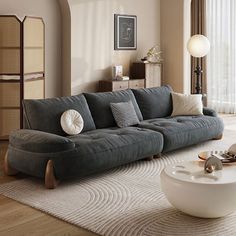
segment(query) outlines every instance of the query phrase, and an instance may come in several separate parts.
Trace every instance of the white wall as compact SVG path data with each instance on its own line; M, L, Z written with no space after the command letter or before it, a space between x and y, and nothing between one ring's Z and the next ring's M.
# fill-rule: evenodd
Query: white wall
M39 16L43 18L45 23L45 56L46 86L46 97L51 97L60 96L62 93L62 82L61 69L62 65L61 60L61 15L59 5L57 0L0 0L0 14L10 14L17 15L22 21L25 15L34 16Z
M111 79L111 66L117 64L122 64L124 68L124 74L129 74L130 63L144 57L148 49L155 45L160 43L160 0L74 0L60 0L61 3L66 1L69 4L71 19L71 94L77 94L86 91L97 91L98 81L102 79ZM137 15L137 29L138 37L137 42L138 48L134 51L114 51L114 14L126 14ZM63 79L68 81L68 75Z

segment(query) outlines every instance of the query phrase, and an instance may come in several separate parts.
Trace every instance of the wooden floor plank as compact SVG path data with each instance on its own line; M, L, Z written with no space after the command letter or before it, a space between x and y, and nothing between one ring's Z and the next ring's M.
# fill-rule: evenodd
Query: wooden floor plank
M4 196L0 195L0 236L16 236L21 235L28 236L47 236L45 235L54 236L94 236L97 235L84 229L73 225L51 216L40 211L19 203L15 201ZM3 160L8 146L8 142L0 141L0 184L6 183L21 178L25 178L25 175L9 176L5 176L3 172Z

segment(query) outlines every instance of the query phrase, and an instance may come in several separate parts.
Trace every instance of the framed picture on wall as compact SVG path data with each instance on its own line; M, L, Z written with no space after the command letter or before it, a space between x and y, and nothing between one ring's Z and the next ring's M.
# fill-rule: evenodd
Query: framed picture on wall
M131 15L125 15L115 14L114 17L114 49L117 50L136 50L137 48L137 16Z

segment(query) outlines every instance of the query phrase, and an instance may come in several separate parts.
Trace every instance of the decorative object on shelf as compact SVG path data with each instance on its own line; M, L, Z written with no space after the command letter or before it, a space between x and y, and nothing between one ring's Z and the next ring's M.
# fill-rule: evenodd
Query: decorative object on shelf
M7 140L10 132L23 127L22 99L28 99L45 98L45 40L45 27L42 18L36 17L30 17L26 16L22 22L14 15L1 15L0 20L0 69L0 140Z
M162 63L150 63L146 61L143 62L134 62L132 65L130 75L131 79L145 79L145 88L156 87L157 87L161 86L162 68Z
M150 50L149 48L149 51L147 52L147 56L145 58L144 56L144 60L146 58L147 61L151 63L159 63L163 61L163 59L161 57L162 52L160 50L160 46L158 45L153 46Z
M195 70L194 71L197 77L196 83L196 87L195 87L197 95L202 93L202 80L201 76L203 71L202 70L200 66L199 59L205 56L206 56L210 49L210 43L207 37L203 36L205 35L195 34L197 35L193 35L189 40L187 44L187 48L191 56L196 57L198 61L197 60L197 65Z
M148 61L148 60L146 56L142 58L141 57L141 61L145 63L149 62Z
M129 76L123 76L123 69L122 65L116 65L118 66L113 66L112 69L112 79L115 80L121 81L125 81L129 80Z
M114 49L117 50L136 50L137 48L137 16L131 15L123 15L115 14L114 17Z
M117 80L118 77L122 77L123 75L123 69L122 65L115 65L117 66L113 66L112 69L112 78L115 80Z
M128 81L129 80L129 76L118 76L117 75L116 80L121 81Z

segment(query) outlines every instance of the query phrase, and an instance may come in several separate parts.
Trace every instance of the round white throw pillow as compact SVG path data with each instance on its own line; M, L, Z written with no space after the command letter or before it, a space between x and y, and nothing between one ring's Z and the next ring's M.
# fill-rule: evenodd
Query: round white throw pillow
M61 125L61 126L64 131L65 132L70 135L74 135L79 134L82 130L84 126L84 122L82 117L78 111L71 109L66 111L61 115L61 121L60 119Z

